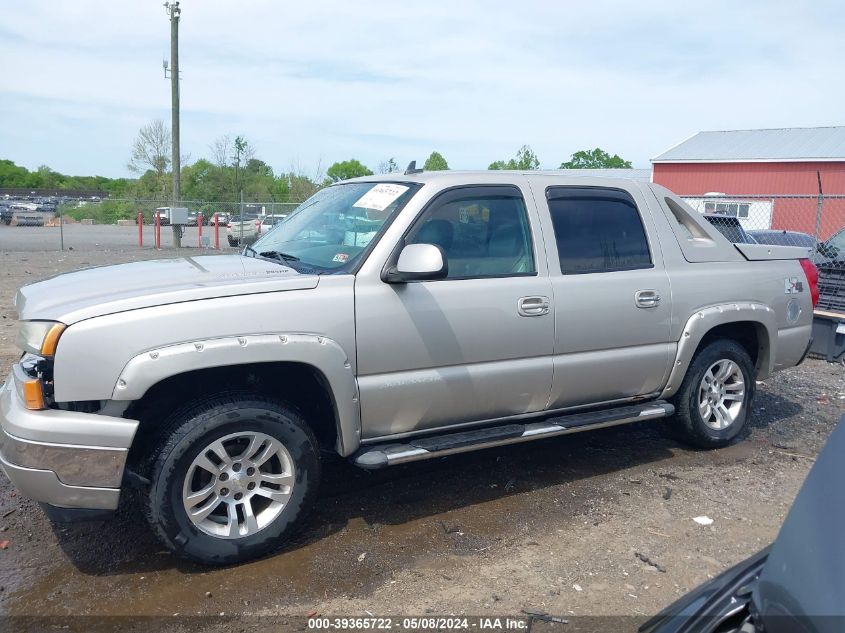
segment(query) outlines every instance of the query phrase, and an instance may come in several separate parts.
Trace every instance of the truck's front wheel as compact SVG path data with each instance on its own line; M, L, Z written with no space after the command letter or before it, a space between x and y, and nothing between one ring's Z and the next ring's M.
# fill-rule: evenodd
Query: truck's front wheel
M677 414L673 421L683 440L695 446L703 448L713 448L727 445L741 432L748 418L755 389L755 370L751 359L744 347L730 339L716 339L700 350L694 358L674 401Z
M154 529L164 544L178 555L201 563L221 565L240 562L264 555L282 545L311 504L318 485L320 470L318 446L313 433L296 411L274 401L253 395L214 398L177 414L156 450L147 502L147 515Z

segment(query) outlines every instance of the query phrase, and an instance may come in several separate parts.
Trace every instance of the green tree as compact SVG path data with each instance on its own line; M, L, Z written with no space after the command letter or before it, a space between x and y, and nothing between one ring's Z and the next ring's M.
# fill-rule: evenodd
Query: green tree
M424 163L424 169L427 171L440 171L449 170L448 164L445 158L437 151L433 151Z
M310 178L303 174L291 172L286 177L288 183L289 199L295 202L305 201L307 199L320 189L320 186Z
M390 156L390 158L384 161L380 162L377 168L377 172L381 174L387 174L399 172L399 168L394 158Z
M161 119L157 119L139 129L138 135L133 143L129 169L135 172L143 172L151 168L157 175L164 175L170 165L171 139L170 129Z
M29 182L30 173L25 167L16 165L12 160L0 160L0 187L27 187Z
M273 185L272 192L272 197L275 202L287 202L292 200L290 181L283 175L276 178ZM298 202L298 200L294 200L293 201Z
M133 172L146 174L152 172L155 177L148 177L146 181L155 180L144 184L143 192L160 196L163 198L167 196L168 182L167 174L171 161L171 135L169 127L160 119L156 119L141 128L133 144L128 168Z
M559 165L561 169L585 169L608 168L632 168L632 163L623 159L619 156L615 154L611 156L609 153L599 148L591 150L583 150L573 153L570 160Z
M328 168L326 174L331 182L336 182L353 178L372 175L372 171L355 158L349 160L335 163Z
M488 170L518 170L522 171L539 169L540 163L538 158L529 145L524 145L518 150L516 157L507 161L499 160L492 163L488 166Z
M243 163L248 162L252 157L254 153L250 145L247 140L240 136L236 136L234 140L234 149L235 153L234 164L234 179L235 192L238 193L243 190L242 167Z
M182 190L183 198L187 200L221 200L226 198L226 185L223 172L218 166L205 159L200 159L191 165L186 165L182 171Z
M269 201L273 200L273 192L276 182L272 168L262 160L255 158L250 158L247 162L244 168L244 186L245 196L251 200L260 201Z

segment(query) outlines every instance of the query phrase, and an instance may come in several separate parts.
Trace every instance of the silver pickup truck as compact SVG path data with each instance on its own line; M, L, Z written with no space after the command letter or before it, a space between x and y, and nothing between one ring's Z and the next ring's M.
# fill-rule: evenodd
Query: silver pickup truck
M565 176L551 172L412 172L357 179L323 189L241 254L141 262L79 271L23 287L16 297L22 354L0 392L0 456L3 468L21 492L41 502L51 519L97 518L116 509L123 489L139 487L147 518L163 544L181 556L213 565L259 557L284 543L316 498L322 455L331 452L369 469L628 423L665 419L665 426L695 447L720 447L736 439L749 419L756 381L801 362L809 346L817 277L804 249L731 243L691 207L661 186L625 180Z

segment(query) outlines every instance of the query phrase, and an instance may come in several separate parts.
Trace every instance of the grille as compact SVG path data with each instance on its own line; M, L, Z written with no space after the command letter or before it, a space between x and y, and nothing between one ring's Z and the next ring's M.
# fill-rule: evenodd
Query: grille
M840 312L845 312L845 268L831 268L825 267L819 269L819 289L820 295L817 307L819 309Z

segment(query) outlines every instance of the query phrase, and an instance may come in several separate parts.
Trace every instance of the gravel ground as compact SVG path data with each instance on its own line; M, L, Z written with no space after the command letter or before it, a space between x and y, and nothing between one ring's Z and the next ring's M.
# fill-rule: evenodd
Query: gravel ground
M765 546L773 539L809 468L843 410L845 387L842 367L811 360L759 384L752 423L740 442L718 451L697 451L681 446L660 432L658 423L642 423L404 466L377 473L362 472L339 460L327 466L318 506L296 541L276 556L236 567L212 570L176 561L155 542L139 514L137 499L126 494L115 522L50 526L36 504L21 497L0 474L0 540L9 542L0 552L0 613L15 615L236 615L242 631L264 628L252 615L299 615L434 614L515 615L529 609L564 615L648 616L698 584ZM20 284L79 267L163 256L153 251L136 250L0 253L0 362L5 368L14 360L12 295ZM714 521L703 527L692 520L703 515Z

